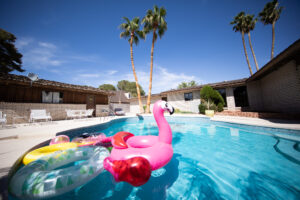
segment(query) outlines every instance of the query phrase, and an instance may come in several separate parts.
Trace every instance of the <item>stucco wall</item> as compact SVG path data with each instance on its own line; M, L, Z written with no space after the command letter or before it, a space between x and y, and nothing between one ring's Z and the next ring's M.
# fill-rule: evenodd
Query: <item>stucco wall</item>
M130 104L130 112L133 113L140 113L138 100L136 99L135 101L131 101ZM154 103L158 100L161 100L161 97L159 96L153 96L155 97L151 97L150 111L152 112L153 107ZM142 102L143 106L146 106L147 102L147 99L143 98L142 97Z
M179 109L181 111L185 111L189 112L198 113L199 112L198 107L200 103L200 90L198 91L193 91L193 100L187 101L185 101L183 92L173 93L169 93L167 96L168 101L175 109Z
M261 90L260 81L251 81L253 82L247 83L247 87L248 99L249 105L251 109L251 110L255 111L259 111L263 110L263 106L262 95Z
M86 104L56 104L36 103L16 103L4 102L0 102L0 108L3 112L3 113L7 115L7 120L9 124L13 122L13 117L20 116L20 117L24 117L26 118L17 119L16 118L15 123L22 123L29 122L30 114L30 110L33 109L46 109L47 114L49 111L52 118L52 120L61 120L66 118L66 109L79 110L87 109L86 108Z
M114 111L115 108L122 108L123 109L125 113L129 113L130 111L130 104L125 104L111 103L110 106L111 104L111 109Z
M294 59L283 66L264 77L260 81L251 82L247 84L249 103L251 108L254 110L272 112L296 113L300 113L300 66L297 67Z
M104 110L109 111L109 106L107 105L96 105L96 117L107 116L108 114L108 112L101 112Z
M226 95L227 109L230 111L235 111L236 109L235 105L235 101L233 89L231 86L230 88L226 88Z

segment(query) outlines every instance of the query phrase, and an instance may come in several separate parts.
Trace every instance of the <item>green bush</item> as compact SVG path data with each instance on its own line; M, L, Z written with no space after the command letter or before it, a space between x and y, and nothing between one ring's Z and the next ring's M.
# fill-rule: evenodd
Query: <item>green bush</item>
M220 93L216 90L215 90L210 86L205 86L201 89L200 94L200 95L202 102L202 103L205 107L205 109L207 109L214 110L219 112L223 111L223 108L225 104L224 100ZM200 107L201 103L199 106L199 110L200 112ZM203 106L201 106L201 109L203 109Z
M199 104L198 109L199 109L199 113L204 114L205 114L206 105L202 104Z
M223 105L220 101L220 103L218 103L217 107L217 111L220 112L221 112L225 109L223 109L224 105L224 103Z
M217 106L215 104L211 104L209 108L209 110L212 110L217 111Z

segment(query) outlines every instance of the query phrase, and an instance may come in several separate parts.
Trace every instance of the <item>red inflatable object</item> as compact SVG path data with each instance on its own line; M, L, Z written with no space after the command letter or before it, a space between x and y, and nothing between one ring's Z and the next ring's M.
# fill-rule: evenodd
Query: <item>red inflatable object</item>
M115 145L115 148L124 149L129 147L127 145L126 142L129 138L134 136L133 134L129 132L122 131L117 133L113 136L112 137L112 143L114 147Z
M127 182L136 187L145 184L149 179L151 175L151 166L148 160L142 157L136 157L126 160L119 160L111 161L109 157L108 157L104 163L106 164L105 169L106 169L112 173L114 177L117 182L123 181Z

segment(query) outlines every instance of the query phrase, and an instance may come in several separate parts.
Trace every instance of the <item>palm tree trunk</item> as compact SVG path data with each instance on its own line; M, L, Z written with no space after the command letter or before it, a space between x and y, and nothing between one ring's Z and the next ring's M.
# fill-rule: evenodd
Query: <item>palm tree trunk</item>
M130 50L131 60L132 68L136 84L138 99L139 103L140 113L143 113L143 107L141 99L140 90L138 83L138 79L136 74L135 69L133 57L133 50L132 46L133 38L133 34L131 37L130 46Z
M248 32L248 34L249 42L252 53L255 63L257 71L259 70L258 64L256 58L252 45L251 41L250 32Z
M148 95L147 102L146 113L150 113L150 109L151 97L152 84L152 80L153 64L153 55L154 49L155 37L155 33L156 29L154 27L153 32L152 46L151 49L151 56L150 71L150 77L149 86Z
M252 71L248 57L248 55L246 49L244 37L244 32L242 32L242 38L244 50L247 62L249 69L251 75L253 75Z
M271 59L273 59L274 55L274 49L275 35L275 20L272 24L272 42L271 55Z

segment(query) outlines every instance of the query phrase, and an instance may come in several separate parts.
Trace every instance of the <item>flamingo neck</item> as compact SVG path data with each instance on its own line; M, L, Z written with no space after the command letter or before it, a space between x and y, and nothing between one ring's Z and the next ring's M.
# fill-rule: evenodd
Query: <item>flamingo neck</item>
M159 134L158 138L159 141L164 143L171 144L172 142L172 132L170 127L164 116L164 111L161 109L154 109L154 117L156 121L159 130Z

